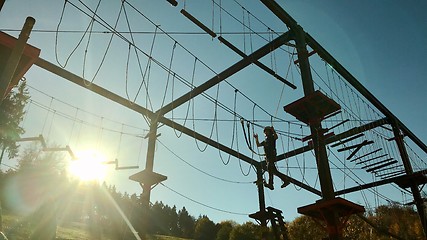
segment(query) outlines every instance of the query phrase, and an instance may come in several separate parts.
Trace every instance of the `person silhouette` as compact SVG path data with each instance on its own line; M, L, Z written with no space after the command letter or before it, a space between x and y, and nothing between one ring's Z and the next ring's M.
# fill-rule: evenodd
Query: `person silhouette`
M266 187L272 190L274 189L273 182L273 175L275 171L277 171L275 164L277 152L276 151L276 141L278 138L277 134L273 126L268 126L264 128L265 141L259 142L258 134L254 134L254 136L256 143L257 147L259 147L263 146L265 155L265 159L267 164L267 169L269 176L268 183L265 184Z

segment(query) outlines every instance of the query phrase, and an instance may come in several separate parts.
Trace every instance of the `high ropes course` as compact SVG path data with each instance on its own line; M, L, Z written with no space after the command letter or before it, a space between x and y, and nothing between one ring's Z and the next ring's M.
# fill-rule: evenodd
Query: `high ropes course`
M315 218L324 225L330 239L342 239L342 231L350 215L364 213L366 207L348 200L346 196L356 192L370 191L378 197L388 199L387 193L379 193L376 188L388 184L411 196L418 212L423 230L427 234L427 224L422 190L427 181L425 155L427 147L414 133L371 93L277 3L273 0L259 0L282 23L284 31L275 31L237 1L231 1L241 13L236 14L221 0L211 2L212 16L200 17L187 1L166 0L165 7L173 6L183 19L208 41L233 54L236 62L224 61L221 71L215 70L211 61L222 62L221 55L204 56L196 55L180 36L196 34L195 32L167 32L131 1L123 0L114 22L105 21L101 14L101 1L95 6L88 6L82 1L64 1L55 32L55 64L40 57L40 48L26 44L31 32L50 32L31 29L35 19L28 18L18 39L0 31L0 54L9 58L1 58L1 94L6 95L32 65L43 69L114 102L143 116L148 129L139 134L132 134L123 130L125 124L121 122L121 130L107 129L104 117L99 117L99 138L108 131L116 135L118 156L123 145L122 139L128 136L138 139L138 146L146 145L145 169L128 177L142 186L141 199L145 207L149 208L151 191L159 184L171 189L163 183L168 177L154 171L157 144L196 170L218 180L234 183L229 180L217 177L189 163L174 152L173 148L161 139L160 127L166 126L172 129L177 139L184 135L193 139L199 151L203 154L208 148L217 150L224 166L230 163L231 158L238 160L242 174L247 177L253 170L256 178L246 182L233 181L235 183L251 183L257 189L259 210L248 215L264 226L270 223L277 239L286 239L286 230L281 210L266 205L265 186L267 167L264 151L258 149L254 136L268 126L275 128L277 135L277 152L274 175L281 179L284 187L290 184L315 195L318 201L298 208L298 213ZM119 63L123 64L124 79L121 83L122 95L96 84L102 78L109 78L103 74L104 67L115 47L124 57ZM268 77L276 81L280 95L276 106L268 93L264 93L262 98L254 98L243 86L253 85L260 90ZM76 117L82 110L76 107L74 117L32 100L29 106L38 106L53 115L73 119L73 130L80 123ZM78 13L89 19L83 31L64 30L71 16ZM74 157L71 146L48 148L43 135L18 139L18 141L39 141L44 151L65 151ZM250 68L265 78L256 82L243 80L233 81L237 78L252 78L245 71ZM140 151L137 164L121 166L119 157L107 163L115 164L117 170L135 169L139 167ZM97 67L89 66L88 52L101 52ZM76 42L72 47L63 48L64 34L74 34ZM151 30L142 30L133 25L131 15L137 17ZM77 74L66 69L78 58L81 72ZM316 170L315 176L307 176L308 165ZM225 135L232 141L226 142ZM294 170L292 164L299 165Z

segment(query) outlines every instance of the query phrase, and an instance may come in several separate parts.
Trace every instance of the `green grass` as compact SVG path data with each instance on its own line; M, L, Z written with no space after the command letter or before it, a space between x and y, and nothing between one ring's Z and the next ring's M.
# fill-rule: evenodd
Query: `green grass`
M188 239L181 238L169 236L157 235L149 235L151 236L147 236L147 240L190 240Z
M3 214L3 231L10 240L29 239L31 232L32 228L30 224L25 221L25 218L19 216L8 214ZM87 228L87 225L83 223L76 223L72 223L66 224L62 226L58 226L57 231L57 240L89 240L94 238L90 234ZM159 235L148 235L146 240L191 240L187 239L169 236ZM105 240L114 240L104 234L100 239Z

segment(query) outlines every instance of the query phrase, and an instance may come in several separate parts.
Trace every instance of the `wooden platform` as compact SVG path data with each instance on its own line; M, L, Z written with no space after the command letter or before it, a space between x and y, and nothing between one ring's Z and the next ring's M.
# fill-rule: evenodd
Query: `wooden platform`
M306 215L323 221L326 214L330 214L334 212L337 213L340 218L349 216L353 214L366 212L363 206L356 204L342 198L338 197L330 200L320 200L313 204L301 207L297 209L298 213Z
M19 81L29 69L38 58L40 53L40 49L27 44L25 48L22 56L16 70L14 75L6 92L6 93L10 91L13 86L17 85ZM2 73L16 44L17 39L3 32L0 32L0 74Z
M333 100L329 98L319 91L315 91L315 92L285 106L284 110L295 117L299 120L307 124L313 121L322 119L326 116L336 112L341 109L340 105Z
M148 171L145 168L144 170L139 172L135 174L130 176L129 179L140 183L146 186L152 186L157 184L161 182L166 180L168 178L165 176L154 172Z

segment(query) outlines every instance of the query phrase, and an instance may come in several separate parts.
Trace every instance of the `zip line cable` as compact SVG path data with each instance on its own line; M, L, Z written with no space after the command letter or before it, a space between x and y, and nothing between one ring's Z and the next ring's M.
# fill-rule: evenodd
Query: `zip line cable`
M249 215L249 213L244 213L234 212L210 206L199 201L193 199L167 186L163 183L158 183L163 186L167 189L188 200L192 202L210 209L217 211L234 215L238 215L245 216Z

